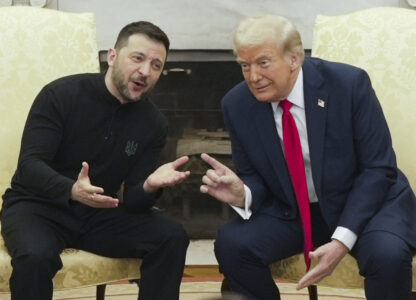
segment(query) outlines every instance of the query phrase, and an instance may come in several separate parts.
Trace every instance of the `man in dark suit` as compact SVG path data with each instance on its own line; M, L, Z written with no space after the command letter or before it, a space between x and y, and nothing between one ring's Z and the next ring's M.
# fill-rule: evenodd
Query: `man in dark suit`
M317 264L299 281L298 288L303 288L318 281L332 272L342 258L349 252L357 259L360 271L365 278L365 289L367 300L410 299L412 284L412 256L416 243L416 200L407 180L397 167L389 131L381 108L366 72L355 67L314 58L305 59L300 35L291 22L279 15L243 19L234 31L234 46L245 80L227 93L222 102L224 119L231 136L233 159L237 175L228 168L205 153L201 157L213 167L202 179L201 191L233 206L240 216L219 230L214 252L231 289L253 299L280 299L279 292L268 269L269 264L304 251L307 267L311 259L317 259ZM293 168L293 157L299 148L301 168ZM294 132L290 126L297 128L296 138L285 138Z

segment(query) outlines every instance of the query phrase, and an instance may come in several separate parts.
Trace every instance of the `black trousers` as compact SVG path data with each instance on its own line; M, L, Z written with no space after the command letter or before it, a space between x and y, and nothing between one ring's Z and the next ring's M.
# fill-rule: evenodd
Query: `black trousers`
M12 295L12 300L51 300L53 292L52 278L62 266L59 254L66 248L77 248L108 257L121 258L142 258L141 273L141 281L139 295L139 300L179 299L179 288L184 268L186 251L190 241L181 225L175 224L152 211L141 213L129 213L121 207L112 209L94 209L75 202L71 204L71 210L66 210L40 203L21 202L2 211L1 219L2 223L2 234L12 259L13 271L10 280L10 287Z
M243 220L238 217L220 229L215 244L215 252L221 271L225 276L231 290L245 296L250 300L276 300L280 299L279 291L272 277L269 267L271 263L288 257L295 254L303 252L303 233L299 220L282 220L267 215L255 214L248 220ZM361 275L365 277L365 292L367 300L410 300L412 284L412 248L400 238L393 234L381 231L375 231L361 235L350 253L356 258ZM318 204L312 204L311 211L314 246L317 247L329 241L332 234L321 216Z

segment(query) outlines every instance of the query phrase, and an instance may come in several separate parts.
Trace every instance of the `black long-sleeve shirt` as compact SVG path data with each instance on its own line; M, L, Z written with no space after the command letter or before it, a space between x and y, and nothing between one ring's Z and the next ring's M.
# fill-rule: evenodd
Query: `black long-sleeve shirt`
M71 189L78 176L83 161L89 162L89 176L93 185L104 188L104 194L115 197L122 183L124 183L123 207L133 211L140 211L150 207L154 204L156 197L145 193L142 187L144 181L156 166L158 156L165 143L167 132L167 121L155 106L146 98L133 103L121 104L106 88L103 74L80 74L61 78L45 86L36 98L30 110L23 134L17 170L12 179L11 187L3 196L5 208L19 201L40 201L66 208L70 206L70 197Z

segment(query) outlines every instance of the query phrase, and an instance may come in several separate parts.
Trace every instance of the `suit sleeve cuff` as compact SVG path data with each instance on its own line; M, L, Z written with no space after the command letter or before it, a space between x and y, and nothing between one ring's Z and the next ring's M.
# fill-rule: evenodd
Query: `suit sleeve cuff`
M231 205L230 205L244 220L248 220L251 216L252 214L251 207L252 201L252 197L251 190L245 185L244 184L245 194L245 207L243 208L238 207Z
M339 241L342 243L350 250L352 249L357 239L357 235L353 232L347 228L340 226L338 226L334 232L331 238Z

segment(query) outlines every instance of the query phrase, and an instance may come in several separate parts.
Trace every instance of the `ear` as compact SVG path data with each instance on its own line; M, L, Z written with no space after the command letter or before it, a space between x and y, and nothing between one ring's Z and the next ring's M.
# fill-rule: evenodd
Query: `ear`
M115 60L117 56L116 50L112 48L110 48L107 53L107 62L109 66L113 66Z
M293 71L297 69L301 66L301 59L299 55L292 53L291 53L289 57L290 67L291 67L291 71Z

